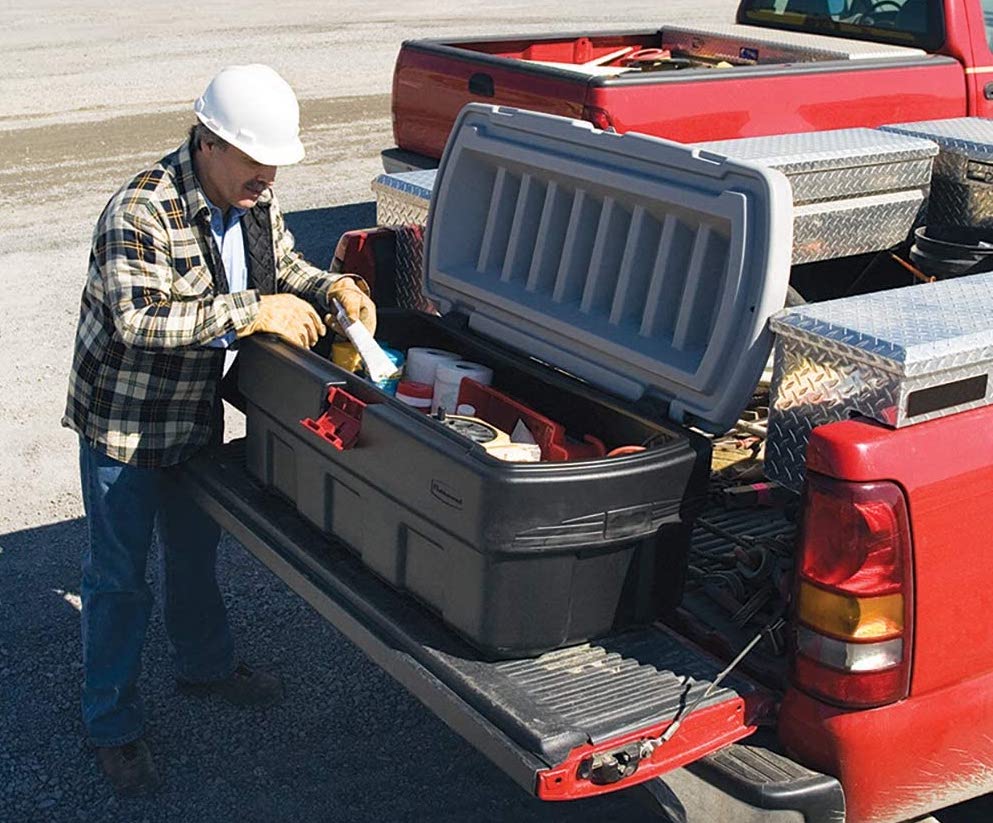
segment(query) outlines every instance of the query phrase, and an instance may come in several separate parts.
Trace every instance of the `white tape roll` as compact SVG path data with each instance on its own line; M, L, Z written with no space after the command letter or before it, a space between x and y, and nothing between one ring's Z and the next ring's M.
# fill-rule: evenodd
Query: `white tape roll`
M446 363L438 366L435 379L431 410L434 414L440 407L449 412L455 410L461 381L465 378L470 378L484 385L489 385L492 380L492 370L486 366L468 361L459 361L451 363Z
M424 347L412 347L407 352L407 358L404 371L404 379L409 381L433 385L439 364L455 362L461 359L461 355L443 350Z

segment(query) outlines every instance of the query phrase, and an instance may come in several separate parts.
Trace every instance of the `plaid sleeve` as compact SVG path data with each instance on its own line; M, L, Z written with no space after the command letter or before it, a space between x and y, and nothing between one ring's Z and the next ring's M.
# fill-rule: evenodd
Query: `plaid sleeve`
M309 263L294 249L294 239L292 233L286 228L282 212L274 196L271 208L273 237L276 259L278 290L289 292L316 305L324 311L330 311L327 299L328 287L344 275L323 271Z
M95 257L104 282L105 301L111 313L117 331L127 346L158 349L201 346L249 324L258 313L259 293L254 290L214 295L199 279L211 277L205 268L195 267L181 254L173 254L168 232L160 217L146 204L126 204L106 210L95 245Z

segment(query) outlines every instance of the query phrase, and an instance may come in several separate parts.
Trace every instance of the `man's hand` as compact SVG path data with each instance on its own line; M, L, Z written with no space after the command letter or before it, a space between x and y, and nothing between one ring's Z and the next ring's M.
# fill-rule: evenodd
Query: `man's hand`
M339 301L350 319L360 321L374 336L376 328L376 306L368 295L368 291L364 281L357 281L351 277L343 276L332 284L327 293L327 302L330 306L335 298ZM333 313L326 317L327 326L335 326Z
M288 342L306 348L311 348L327 330L315 309L307 302L292 294L273 294L261 296L259 310L254 321L236 333L239 338L259 332L274 333Z

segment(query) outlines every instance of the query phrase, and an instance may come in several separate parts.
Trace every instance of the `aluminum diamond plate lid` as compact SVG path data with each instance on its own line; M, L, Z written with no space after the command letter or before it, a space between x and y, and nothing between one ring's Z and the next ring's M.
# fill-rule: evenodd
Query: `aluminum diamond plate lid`
M708 24L704 27L663 26L663 46L681 46L684 39L688 44L687 51L699 53L711 50L720 38L729 42L727 56L739 57L739 48L747 47L758 50L758 63L781 62L785 52L796 61L809 61L833 59L858 59L899 58L921 56L926 53L920 49L800 32L778 31L762 27L737 24ZM767 48L775 54L768 61L763 59Z
M940 152L934 163L927 220L932 227L969 227L993 230L993 121L981 118L954 118L945 120L890 125L882 128L891 133L922 136L935 141L940 147Z
M850 358L905 377L934 373L970 364L993 360L993 273L919 285L787 309L774 316L770 322L774 333L788 337L805 338L817 345L846 348Z
M788 175L831 169L846 169L863 166L888 164L934 157L938 152L938 146L929 140L906 135L884 133L877 129L852 128L834 130L706 142L698 144L701 148L720 154L760 163L777 169ZM928 182L926 178L911 185L918 185Z
M876 129L855 128L821 132L812 132L715 141L697 144L704 150L777 169L789 178L795 205L913 190L922 199L922 190L929 184L933 159L938 153L938 146L930 141L909 136L883 133ZM862 235L855 244L832 242L827 244L854 255L864 248L879 249L887 245L873 245L874 223L867 221L857 221L855 236ZM793 258L795 264L825 258L801 256ZM913 222L913 214L896 242L903 239ZM825 237L838 234L832 225L825 225ZM863 209L865 204L851 202L853 214ZM849 229L841 229L840 234L847 235Z
M375 193L387 193L403 195L422 202L426 205L430 200L437 169L424 170L380 175L373 181L372 188Z
M772 381L765 472L770 479L799 493L804 483L806 450L812 431L819 426L861 415L897 428L925 422L993 403L993 273L925 284L788 309L769 321L776 334L776 355Z
M977 159L993 161L993 120L970 117L887 125L880 127L881 131L919 137L935 141L944 149L948 149L966 154Z

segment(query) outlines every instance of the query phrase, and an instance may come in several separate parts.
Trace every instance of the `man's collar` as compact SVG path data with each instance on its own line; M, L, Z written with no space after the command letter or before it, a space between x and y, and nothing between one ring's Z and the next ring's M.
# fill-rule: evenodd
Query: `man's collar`
M178 170L177 189L180 196L186 204L187 217L192 223L205 211L209 216L209 202L204 194L199 180L196 175L193 160L190 140L186 140L177 150L177 166Z
M226 214L221 208L217 206L204 195L206 202L212 218L215 212L225 218L224 222L229 224L232 214L239 220L246 213L247 209L233 205L229 207Z

